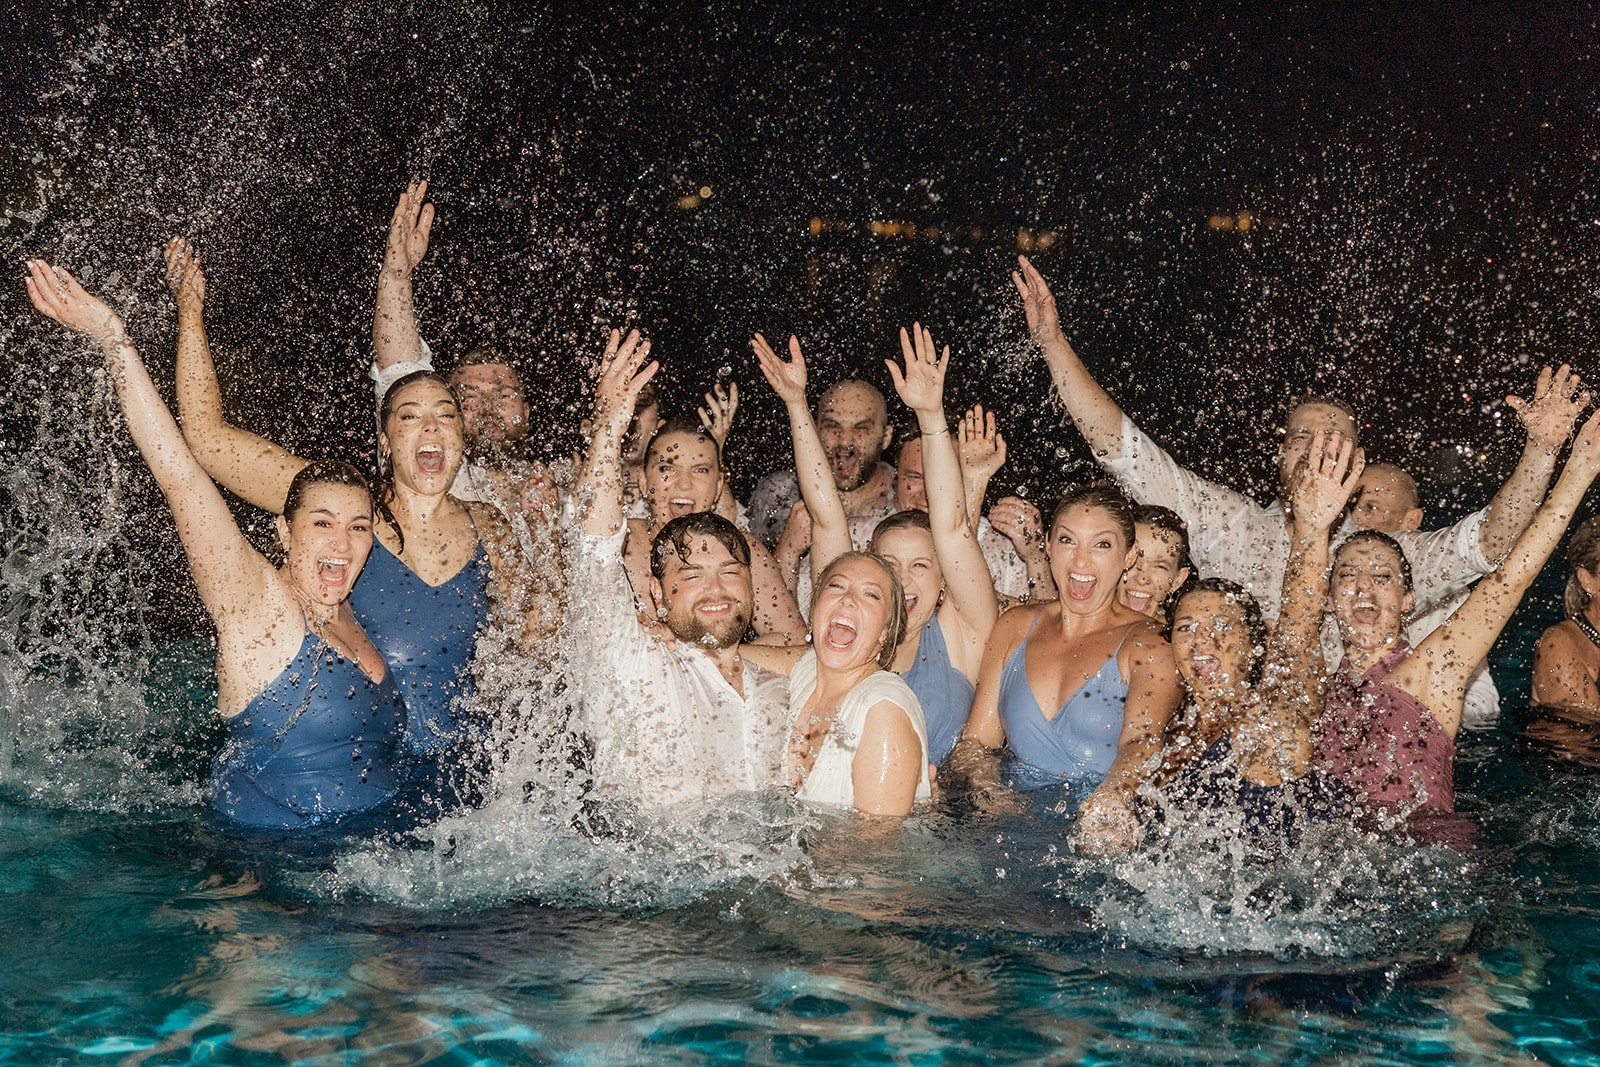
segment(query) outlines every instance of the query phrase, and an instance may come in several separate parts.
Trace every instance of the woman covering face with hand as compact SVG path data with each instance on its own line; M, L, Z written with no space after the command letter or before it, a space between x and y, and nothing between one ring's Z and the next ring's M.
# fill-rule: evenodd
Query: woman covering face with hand
M41 313L100 344L131 434L171 508L198 592L217 629L218 710L228 728L228 742L213 764L212 802L220 816L244 826L285 829L347 824L352 816L384 814L402 786L405 709L391 672L349 607L348 596L373 546L373 502L363 477L346 463L306 463L291 480L276 528L287 560L276 569L241 535L221 494L192 455L115 312L87 292L64 270L33 260L27 282L30 299Z

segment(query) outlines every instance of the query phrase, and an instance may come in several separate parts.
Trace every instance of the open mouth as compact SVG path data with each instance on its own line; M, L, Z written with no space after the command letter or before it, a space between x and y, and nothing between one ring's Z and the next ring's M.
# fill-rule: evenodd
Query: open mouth
M1123 589L1123 596L1125 604L1134 611L1152 616L1154 607L1154 598L1151 593L1135 591L1131 589Z
M1361 626L1373 626L1380 620L1381 613L1377 605L1369 601L1362 600L1353 603L1350 610L1350 617L1352 622Z
M847 482L853 479L860 469L860 458L856 453L850 453L841 453L830 457L831 465L836 480Z
M420 472L426 475L439 475L444 472L446 460L445 452L441 446L435 445L424 445L416 451L416 463Z
M1070 599L1078 601L1085 601L1091 598L1099 580L1094 575L1086 575L1068 572L1067 594Z
M859 637L855 621L839 616L829 620L823 634L823 642L829 649L840 652L848 652L854 645Z
M317 561L317 581L325 587L332 589L342 589L348 577L350 566L350 560L338 558L324 558Z
M686 498L672 498L667 503L667 507L669 518L674 519L687 515L695 513L696 505L694 500Z
M1208 680L1215 679L1220 674L1220 661L1217 657L1206 654L1195 654L1190 657L1190 666L1195 677Z

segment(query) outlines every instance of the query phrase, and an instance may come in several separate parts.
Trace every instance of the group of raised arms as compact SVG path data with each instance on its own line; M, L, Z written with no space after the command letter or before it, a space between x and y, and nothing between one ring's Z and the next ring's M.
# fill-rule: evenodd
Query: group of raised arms
M1517 468L1486 507L1447 528L1426 530L1415 484L1399 465L1365 462L1353 411L1322 396L1292 406L1279 458L1279 499L1266 506L1185 469L1137 427L1090 374L1063 334L1048 283L1025 257L1013 277L1030 332L1072 422L1110 477L1069 492L1046 514L1017 496L982 506L1007 450L992 413L977 407L952 421L944 394L960 363L918 323L902 331L887 373L916 430L896 442L887 398L859 378L827 384L814 398L801 341L750 340L756 365L788 412L794 467L763 476L745 507L733 497L723 452L738 411L738 387L714 386L694 419L662 417L648 339L613 330L603 350L585 446L573 472L559 478L526 454L533 417L515 363L492 349L469 351L441 378L415 318L412 277L426 257L435 211L419 181L398 199L380 269L373 329L379 471L371 481L349 463L301 458L227 419L204 323L205 276L196 249L175 237L164 251L179 327L174 373L181 429L152 382L120 316L59 266L30 260L26 289L39 312L100 345L130 432L170 506L199 595L216 627L217 710L228 732L211 770L210 801L224 823L264 831L393 828L481 806L496 793L496 724L477 681L504 656L545 662L572 678L586 787L592 796L673 808L748 791L789 790L802 802L882 817L906 816L937 791L968 793L980 807L1007 806L1026 790L1063 789L1079 809L1075 832L1084 848L1130 849L1174 810L1231 809L1245 833L1344 818L1417 826L1453 811L1456 735L1499 714L1484 658L1566 529L1600 465L1600 414L1577 425L1591 398L1568 366L1542 371L1531 399L1507 398L1527 436ZM1567 619L1544 635L1535 665L1534 697L1579 726L1600 720L1600 521L1590 520L1573 537ZM261 555L237 527L219 486L277 517L281 566Z

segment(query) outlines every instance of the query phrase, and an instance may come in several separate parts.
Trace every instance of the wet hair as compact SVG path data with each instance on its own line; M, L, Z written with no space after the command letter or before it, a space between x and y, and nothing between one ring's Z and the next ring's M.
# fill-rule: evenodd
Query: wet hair
M664 579L667 556L674 556L687 564L693 544L697 539L708 537L722 544L739 564L748 567L751 561L751 551L747 539L733 523L712 512L701 512L678 517L668 522L652 540L650 558L650 573L658 580Z
M1260 607L1255 598L1239 584L1223 578L1213 577L1193 582L1170 600L1172 608L1162 634L1169 642L1172 636L1173 620L1178 614L1182 601L1193 595L1208 593L1220 594L1226 602L1238 605L1242 612L1251 643L1251 650L1247 676L1248 685L1254 686L1260 682L1264 670L1268 633Z
M864 559L873 562L885 572L889 588L890 616L886 623L882 641L876 656L880 669L889 670L907 628L908 616L904 602L904 592L893 566L883 557L874 552L848 551L833 559L817 577L812 589L808 615L814 622L816 605L821 594L834 573L845 564Z
M1566 556L1571 572L1564 591L1563 602L1566 614L1570 617L1581 616L1589 605L1591 598L1578 582L1576 571L1581 568L1593 575L1600 574L1600 516L1595 516L1585 521L1574 530L1569 540Z
M1136 505L1133 510L1134 523L1143 523L1159 533L1166 534L1177 546L1176 569L1189 571L1182 583L1173 589L1161 606L1164 617L1170 619L1171 611L1179 597L1195 585L1198 580L1197 569L1192 561L1187 523L1180 515L1171 509L1158 505Z
M1134 505L1123 492L1110 482L1101 481L1068 490L1055 505L1051 512L1047 531L1053 528L1064 512L1074 507L1085 507L1103 510L1109 512L1125 541L1125 548L1131 548L1136 544L1135 517Z
M1361 543L1373 543L1389 548L1399 559L1399 569L1403 584L1402 593L1414 592L1413 576L1410 562L1400 544L1390 535L1379 531L1369 530L1360 530L1351 534L1333 550L1330 557L1335 566L1346 549Z
M374 502L381 518L393 528L399 543L398 555L404 552L404 532L392 514L391 505L394 499L393 464L389 457L380 453L374 498ZM431 382L440 386L450 395L454 404L454 395L445 378L431 370L419 370L403 376L394 382L383 395L378 412L378 424L380 432L386 432L387 422L401 393L412 385L421 382Z
M1353 406L1348 402L1337 396L1322 394L1308 394L1292 398L1285 413L1284 420L1285 427L1296 410L1307 405L1317 405L1330 407L1338 410L1349 417L1352 427L1352 443L1356 445L1360 444L1360 420Z
M314 486L327 484L348 486L361 490L371 501L373 494L369 481L358 468L346 462L335 460L317 460L309 463L296 473L289 486L282 513L286 519L292 520L304 505L304 498L308 490Z
M895 512L880 521L874 529L871 536L871 548L874 553L878 552L883 535L902 529L917 529L931 533L931 524L927 512L921 509L906 509Z
M642 455L645 462L648 462L657 444L664 436L672 434L686 434L694 437L712 447L719 470L722 463L721 450L712 434L702 425L684 418L675 417L663 422L647 443ZM645 407L642 401L637 407Z
M525 384L521 372L513 362L490 345L480 345L473 348L460 357L450 369L449 374L452 378L459 371L478 366L494 366L505 367L515 375L520 386Z

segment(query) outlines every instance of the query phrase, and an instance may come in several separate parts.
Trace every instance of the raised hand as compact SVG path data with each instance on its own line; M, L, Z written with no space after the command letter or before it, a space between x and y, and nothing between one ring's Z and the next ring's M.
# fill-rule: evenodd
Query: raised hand
M624 338L619 330L612 329L604 352L595 396L593 420L597 430L612 429L619 438L633 416L639 393L658 371L659 363L652 361L645 365L652 343L642 338L638 330L634 329Z
M988 514L990 524L1010 540L1023 560L1043 554L1043 526L1040 509L1021 497L1009 496L998 500Z
M895 390L908 407L919 413L943 417L943 392L949 357L949 346L945 347L942 354L936 350L930 332L918 324L914 324L909 333L904 327L900 331L900 343L905 364L904 372L893 360L885 360Z
M1338 520L1365 467L1364 453L1342 434L1331 434L1317 430L1304 458L1296 469L1291 494L1291 510L1297 528L1326 532Z
M981 478L985 483L1004 466L1006 458L1006 442L997 429L993 411L986 413L982 405L976 405L966 413L957 426L959 456L963 470L971 477Z
M435 207L426 200L428 184L425 180L412 181L398 201L392 218L385 249L384 269L408 277L426 254L435 213Z
M798 339L792 335L789 339L790 360L786 361L777 355L762 334L756 333L751 342L763 375L781 399L789 406L806 406L807 367Z
M163 252L166 265L166 278L180 312L198 312L202 310L205 296L206 283L199 255L188 240L181 236L174 236L167 243Z
M1568 459L1568 468L1576 466L1577 471L1586 475L1591 482L1596 474L1600 474L1600 408L1597 408L1579 429Z
M739 400L737 383L729 383L726 388L719 382L713 390L705 394L706 405L697 410L701 424L716 442L719 452L724 448L732 427Z
M1589 403L1592 394L1583 387L1580 376L1565 364L1553 371L1549 366L1541 369L1532 401L1516 396L1507 396L1506 403L1516 412L1528 435L1529 443L1551 454L1557 453L1566 442L1583 410Z
M29 270L26 286L31 301L41 313L71 330L87 335L102 345L127 342L125 326L120 318L106 303L86 291L68 271L41 260L31 260L26 263Z
M1043 277L1025 256L1018 256L1019 270L1012 273L1012 279L1021 297L1030 335L1035 342L1042 345L1050 342L1065 341L1060 325L1055 300L1048 285Z

